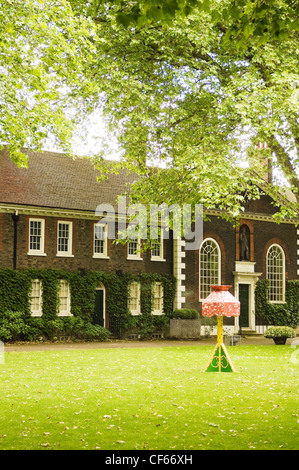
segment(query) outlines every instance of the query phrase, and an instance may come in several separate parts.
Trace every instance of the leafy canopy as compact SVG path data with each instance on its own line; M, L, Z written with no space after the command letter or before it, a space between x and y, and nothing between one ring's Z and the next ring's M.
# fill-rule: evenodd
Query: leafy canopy
M1 143L7 143L12 157L18 164L23 163L22 146L40 148L49 134L53 134L64 150L70 150L74 126L96 106L102 106L103 113L118 137L123 153L121 164L138 172L141 178L135 187L137 200L141 202L178 202L203 203L207 208L216 206L228 210L231 216L238 215L249 198L259 196L256 184L261 188L266 168L266 158L270 158L286 179L298 200L282 206L282 215L297 216L299 195L298 161L299 139L298 116L299 81L298 70L298 4L291 0L201 0L133 1L31 0L5 0L1 8L0 67L1 105L0 128ZM277 184L267 186L266 191L280 204L282 200ZM167 170L148 171L148 167L158 163L166 166ZM257 142L266 142L269 146L261 151L256 148ZM239 164L243 157L245 163L250 162L251 173Z
M97 2L93 15L99 37L98 50L101 90L105 93L106 101L104 111L113 129L117 131L123 151L123 160L126 166L136 169L144 177L135 185L136 199L148 202L200 202L208 207L216 205L229 211L232 216L238 214L249 197L259 197L254 184L263 185L267 158L280 170L297 197L297 201L283 206L283 215L296 216L299 189L298 170L299 130L298 125L299 97L297 6L290 1L268 2L266 11L262 2L234 2L226 0L213 2L192 2L194 9L177 16L177 9L165 10L167 2L162 7L153 2ZM278 186L274 184L267 187L267 191L279 204L283 201ZM167 166L168 171L148 172L147 166L160 162ZM244 170L240 163L242 155L253 171ZM155 18L149 13L154 7L160 11L160 17ZM255 19L256 27L245 25L248 18ZM260 141L269 146L261 150L256 147ZM286 22L278 21L277 26L272 21L280 15ZM177 2L179 9L188 2ZM121 20L120 14L127 15L127 20ZM144 21L145 12L150 21Z
M69 151L75 119L88 112L90 98L97 92L97 85L91 74L89 69L94 60L96 35L92 21L82 16L75 16L67 0L5 0L1 2L0 15L1 26L0 39L0 143L7 144L12 159L20 165L26 163L25 156L20 150L23 146L39 149L51 133L61 147Z

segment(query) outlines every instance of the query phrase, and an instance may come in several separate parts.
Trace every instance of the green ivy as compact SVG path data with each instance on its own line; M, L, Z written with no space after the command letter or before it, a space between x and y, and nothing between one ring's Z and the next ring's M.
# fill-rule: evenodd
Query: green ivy
M31 328L31 333L35 332L35 336L45 336L52 339L61 332L74 336L81 337L83 329L91 337L96 335L98 329L93 327L92 323L95 301L96 289L100 282L106 287L106 310L111 324L116 320L123 331L139 323L142 328L147 331L166 321L172 312L176 286L176 281L173 276L156 274L130 274L118 275L114 273L106 273L94 271L83 274L79 272L73 273L57 269L33 269L19 270L6 269L0 270L0 319L4 316L4 312L21 312L27 323ZM72 317L58 317L59 305L59 284L61 279L68 280L70 287ZM137 319L131 315L128 309L129 291L129 284L134 281L141 282L141 308L142 314ZM33 279L39 279L42 283L42 317L32 317L30 311L30 299L31 287ZM160 319L152 315L153 305L153 282L162 282L164 289L164 299L163 314ZM98 332L104 337L103 332Z
M273 304L268 301L268 295L269 281L261 279L256 283L255 298L255 304L256 316L264 321L266 325L288 326L295 329L299 324L299 281L286 281L286 293L285 298L286 302L283 304Z

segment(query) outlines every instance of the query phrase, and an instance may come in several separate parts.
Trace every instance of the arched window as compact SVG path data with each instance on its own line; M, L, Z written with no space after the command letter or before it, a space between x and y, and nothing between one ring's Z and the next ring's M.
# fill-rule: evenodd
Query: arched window
M210 285L219 285L221 282L221 254L219 246L215 240L209 238L204 240L201 246L200 251L200 261L199 265L200 274L199 272L200 282L200 300L204 300L211 292Z
M283 249L278 245L274 244L268 249L267 256L267 278L269 281L269 285L268 298L270 302L285 302L285 255Z

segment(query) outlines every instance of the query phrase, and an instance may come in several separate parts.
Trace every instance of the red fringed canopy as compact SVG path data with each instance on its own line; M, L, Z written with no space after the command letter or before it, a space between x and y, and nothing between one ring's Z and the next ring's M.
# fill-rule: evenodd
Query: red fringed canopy
M235 317L240 315L240 303L228 290L233 286L220 285L222 286L211 286L212 292L204 301L202 307L202 315L209 317L214 316L218 316Z

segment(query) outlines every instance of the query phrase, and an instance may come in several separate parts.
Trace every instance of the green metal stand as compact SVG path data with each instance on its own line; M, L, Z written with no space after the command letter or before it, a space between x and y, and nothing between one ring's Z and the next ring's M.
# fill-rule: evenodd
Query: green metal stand
M213 351L213 354L209 360L204 372L235 372L235 369L232 363L225 346L223 342L223 317L218 315L217 320L217 343Z

